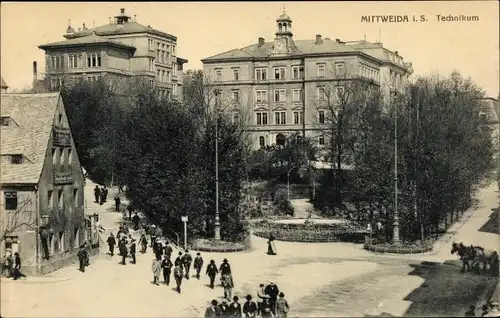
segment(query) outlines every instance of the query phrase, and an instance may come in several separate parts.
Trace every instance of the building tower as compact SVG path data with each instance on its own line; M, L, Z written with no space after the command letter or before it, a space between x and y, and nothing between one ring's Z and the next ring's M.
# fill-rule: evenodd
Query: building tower
M292 21L290 17L283 10L283 14L280 15L276 21L277 23L277 30L275 34L274 44L271 49L271 55L287 55L293 53L295 50L295 45L293 41L292 25Z

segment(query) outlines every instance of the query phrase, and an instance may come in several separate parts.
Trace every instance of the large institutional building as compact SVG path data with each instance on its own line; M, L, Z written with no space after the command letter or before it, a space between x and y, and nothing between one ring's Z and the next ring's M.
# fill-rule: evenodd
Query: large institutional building
M344 42L338 39L332 40L318 35L312 40L294 40L292 30L292 19L284 12L276 21L277 25L274 41L268 42L261 38L254 44L243 48L231 50L202 60L205 72L213 83L221 89L221 95L232 104L233 115L235 119L242 115L250 119L250 126L249 130L253 132L255 148L284 143L287 136L295 132L301 133L307 137L317 138L318 144L322 145L326 142L320 128L325 122L326 113L325 99L336 98L334 95L343 93L343 81L355 79L363 79L367 82L377 86L388 96L389 91L403 87L413 71L411 63L406 63L397 51L391 51L383 47L381 43L370 43L365 40L361 41Z
M159 95L167 97L182 98L182 75L183 65L188 61L177 56L177 37L138 23L125 13L125 9L121 9L113 23L89 29L83 23L83 28L75 30L69 25L64 36L67 40L38 46L46 52L46 78L52 90L58 90L64 81L86 80L95 81L103 77L116 88L125 87L133 80L156 88ZM35 77L37 70L35 65L34 69Z
M19 253L22 260L22 272L29 275L41 275L74 262L79 246L87 240L98 250L98 239L91 232L93 217L85 216L84 187L84 177L70 129L63 102L59 93L46 93L42 94L1 94L1 116L0 120L1 132L0 159L1 165L0 184L0 243L0 254L5 255L6 248Z

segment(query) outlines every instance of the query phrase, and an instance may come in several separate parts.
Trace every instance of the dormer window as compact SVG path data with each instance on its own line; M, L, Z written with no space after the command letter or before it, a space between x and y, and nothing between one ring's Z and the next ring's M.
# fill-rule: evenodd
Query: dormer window
M10 118L6 116L2 116L1 118L0 116L0 125L3 126L9 126Z
M16 155L11 155L11 163L14 164L22 164L23 162L23 156L20 154L14 154Z

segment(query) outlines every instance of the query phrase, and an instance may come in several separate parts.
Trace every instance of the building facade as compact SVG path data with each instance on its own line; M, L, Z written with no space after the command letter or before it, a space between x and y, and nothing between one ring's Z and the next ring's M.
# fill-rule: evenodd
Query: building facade
M121 9L120 14L116 16L113 23L89 29L84 24L81 29L75 30L69 25L64 36L67 40L38 46L45 51L46 77L51 90L58 90L63 81L73 82L79 80L96 81L104 77L113 88L126 90L127 85L140 83L156 88L159 95L178 99L182 99L182 75L183 65L188 61L177 56L177 37L138 23L125 13L125 9ZM36 68L34 72L36 77Z
M1 201L0 252L3 256L7 248L19 253L23 263L22 272L29 275L42 275L74 262L78 248L84 241L89 240L94 247L93 252L97 251L98 241L91 237L90 226L91 220L85 217L84 204L84 177L66 116L62 99L59 93L45 93L43 94L6 94L1 97L1 137L0 158L1 162L0 191Z
M326 143L320 127L325 123L326 110L325 101L339 100L344 91L344 82L360 79L389 93L390 90L403 87L412 72L411 63L405 63L399 54L383 48L382 43L370 43L366 41L344 42L338 39L334 40L317 35L314 40L294 40L292 30L292 19L284 12L276 21L277 29L273 42L266 42L263 38L259 38L257 43L240 49L236 49L203 59L204 71L214 85L220 88L221 93L235 119L247 117L255 148L283 144L287 136L296 133L317 139L319 146Z

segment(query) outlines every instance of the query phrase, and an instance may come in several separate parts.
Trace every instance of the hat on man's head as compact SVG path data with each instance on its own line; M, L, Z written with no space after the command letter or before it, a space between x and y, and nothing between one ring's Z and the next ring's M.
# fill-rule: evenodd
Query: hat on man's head
M217 299L216 301L215 299L211 301L211 303L213 306L217 306L218 304Z
M222 303L227 303L227 299L223 298L225 299L222 299Z
M233 298L233 302L234 300L235 302L239 300L239 297L238 296L234 296Z
M181 253L180 251L178 255L182 255L182 251Z
M214 260L210 260L210 263L213 264L216 262Z
M251 295L247 295L246 298L247 301L249 301L253 298L252 297Z
M195 255L200 256L200 253L199 252Z
M283 298L285 296L283 292L280 292L279 295L280 298Z
M266 286L265 285L261 283L259 286L262 287Z
M229 262L228 261L226 258L222 261L225 263Z

